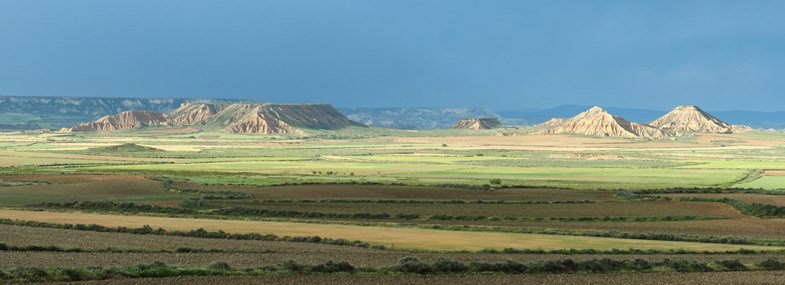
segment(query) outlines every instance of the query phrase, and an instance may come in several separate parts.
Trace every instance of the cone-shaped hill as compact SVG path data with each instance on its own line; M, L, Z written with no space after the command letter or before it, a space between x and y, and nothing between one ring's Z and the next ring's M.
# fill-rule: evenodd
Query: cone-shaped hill
M501 124L497 118L463 118L454 124L452 128L455 129L475 130L492 129L501 126Z
M734 126L720 120L704 111L698 107L693 105L683 105L677 107L670 112L650 123L650 125L659 128L663 131L676 134L691 133L733 133Z
M361 125L352 121L330 105L322 104L290 104L244 103L230 104L224 103L185 103L168 115L160 113L148 112L144 115L135 113L139 118L135 119L126 119L127 111L118 115L108 116L92 123L83 123L69 131L111 131L128 129L146 126L175 126L182 127L186 126L209 130L221 131L231 133L264 134L293 133L301 132L301 129L332 130Z
M607 112L601 108L595 106L590 109L564 121L550 129L545 130L540 133L545 134L576 134L606 137L639 138L659 138L664 136L664 133L658 129L648 125L630 122L620 117L615 116Z

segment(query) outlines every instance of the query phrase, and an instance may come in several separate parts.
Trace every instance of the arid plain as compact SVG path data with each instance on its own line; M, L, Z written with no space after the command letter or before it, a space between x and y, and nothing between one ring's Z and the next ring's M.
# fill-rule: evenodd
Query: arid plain
M468 278L512 278L507 274L528 274L532 283L552 281L539 273L576 274L579 279L599 274L651 283L673 272L701 272L694 280L710 280L722 271L745 271L752 278L770 278L785 250L785 199L782 193L785 165L785 136L781 132L753 130L730 134L693 134L669 138L647 139L612 138L570 134L542 134L543 126L474 130L409 131L354 127L337 130L309 130L307 134L250 135L179 128L148 128L96 133L6 133L0 135L2 229L0 236L4 274L17 281L67 281L176 276L247 276L237 282L295 282L285 279L297 275L312 281L351 276L371 282L393 282L389 275L439 274L438 280L416 279L425 282L470 282Z

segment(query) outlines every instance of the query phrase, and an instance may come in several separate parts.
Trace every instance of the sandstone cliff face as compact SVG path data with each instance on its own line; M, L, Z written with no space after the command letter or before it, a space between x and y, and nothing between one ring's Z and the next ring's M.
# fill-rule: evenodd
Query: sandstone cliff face
M463 118L453 125L453 129L479 130L496 128L502 125L496 118Z
M599 107L594 107L586 111L579 114L550 129L540 132L543 134L560 134L564 133L606 137L639 138L659 138L665 135L663 132L656 128L646 125L630 122L622 118L614 116Z
M270 134L293 133L299 132L300 131L280 119L266 109L262 108L257 108L255 111L246 117L230 125L223 130L232 133L259 134Z
M339 129L358 125L329 105L295 104L234 104L225 109L216 116L223 119L221 124L228 125L223 131L235 133L276 134L301 132L298 128L330 130Z
M127 111L114 115L105 116L95 121L96 122L83 123L70 129L71 132L106 132L136 128L146 126L165 125L168 123L168 119L163 113L146 111Z
M732 133L734 129L739 130L740 129L722 121L704 111L698 107L693 105L683 105L678 107L656 120L649 124L666 132L672 133L678 135L686 133Z
M538 124L538 126L558 126L563 124L569 119L563 118L553 118L545 122Z
M352 126L359 126L360 124L353 122L348 118L330 105L320 104L269 104L264 106L267 111L293 126L299 128L330 130L340 129Z
M142 111L131 111L104 117L94 122L81 124L73 128L61 130L65 132L74 131L90 131L103 132L121 130L149 126L198 126L203 129L222 131L231 133L262 134L303 133L299 128L329 130L361 125L353 122L330 105L296 104L240 103L235 104L221 103L185 103L167 116L161 113Z
M177 109L176 109L169 114L171 124L177 126L188 126L205 124L226 106L223 104L197 103L199 104L184 103Z

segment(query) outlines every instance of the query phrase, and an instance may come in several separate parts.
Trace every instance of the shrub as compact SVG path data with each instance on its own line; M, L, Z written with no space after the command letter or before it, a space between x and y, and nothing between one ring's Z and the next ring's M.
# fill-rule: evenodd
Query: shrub
M747 267L737 259L733 259L735 260L727 260L717 261L716 263L723 266L729 270L734 271L740 271L747 270Z
M338 262L337 263L331 260L327 261L327 262L314 266L312 269L313 272L327 273L344 272L354 272L355 268L350 264L344 261Z
M581 262L577 265L580 271L602 272L606 272L617 271L625 268L627 264L625 262L613 260L606 258L602 259L595 259Z
M286 260L281 264L281 268L288 271L295 272L300 272L304 270L305 266L302 265L293 260Z
M475 262L470 263L469 267L471 271L476 272L501 272L511 274L519 274L527 272L529 268L525 265L511 260L507 260L506 262L500 263Z
M662 262L666 266L670 267L679 272L709 272L714 270L706 264L702 262L687 260L682 260L676 261L666 260Z
M418 258L414 257L406 257L401 259L395 267L395 270L405 273L410 273L425 274L430 273L434 270L431 265L421 262Z
M626 263L626 269L628 270L635 271L639 271L652 269L653 266L651 265L649 261L641 259L636 259L630 263Z
M500 179L492 179L488 182L492 185L498 185L502 184L502 180Z
M56 275L60 275L53 277L56 279L66 281L80 281L84 279L85 279L81 271L74 269L62 269L61 271L56 273Z
M153 277L158 278L175 276L174 269L170 267L164 263L159 261L154 262L149 264L140 264L132 267L127 271L123 273L137 278L142 277Z
M469 268L464 264L448 258L443 257L439 257L437 261L431 266L435 272L440 272L455 273L466 272Z
M785 269L785 268L784 264L777 259L775 258L769 258L757 263L756 264L756 265L767 270L780 270Z
M36 267L27 267L25 268L20 268L12 269L9 273L17 278L23 281L30 282L40 282L48 280L50 276L48 272L43 269Z
M186 247L179 247L175 249L176 254L177 253L186 253L197 252L197 250L192 248Z
M231 270L231 268L229 264L225 262L221 261L216 261L211 263L206 267L209 269L223 271L227 271Z
M206 200L201 198L185 198L180 202L180 206L183 208L202 208L208 206L208 204Z

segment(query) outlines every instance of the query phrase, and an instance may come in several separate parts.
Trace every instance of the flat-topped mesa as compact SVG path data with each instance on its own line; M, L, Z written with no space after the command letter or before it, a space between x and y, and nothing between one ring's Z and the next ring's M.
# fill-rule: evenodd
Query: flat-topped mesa
M660 138L666 135L658 129L648 125L630 122L620 117L615 116L607 112L599 107L595 106L586 111L566 120L560 124L552 128L539 132L542 134L576 134L605 137L638 138Z
M245 103L228 105L215 115L215 120L211 121L213 125L222 127L222 131L232 133L263 134L298 133L303 131L299 129L330 130L342 129L353 126L362 126L360 124L353 122L330 105L324 104L263 104Z
M452 128L455 129L475 130L492 129L501 126L501 124L497 118L463 118L454 124Z
M168 119L165 113L135 110L133 111L127 111L114 115L105 116L93 122L79 124L73 128L61 130L63 132L106 132L130 129L148 126L168 125Z
M720 120L704 111L698 107L693 105L683 105L677 107L670 112L655 120L649 124L664 131L678 135L686 133L731 133L735 130L744 129L740 127L735 127L727 123Z
M182 127L187 126L205 130L221 131L230 133L263 134L302 133L302 129L325 130L332 130L361 125L350 120L330 105L306 104L234 103L185 103L167 116L161 113L142 111L132 111L104 117L92 123L84 123L70 129L64 129L63 132L76 131L93 131L102 132L122 130L150 126L173 126Z

